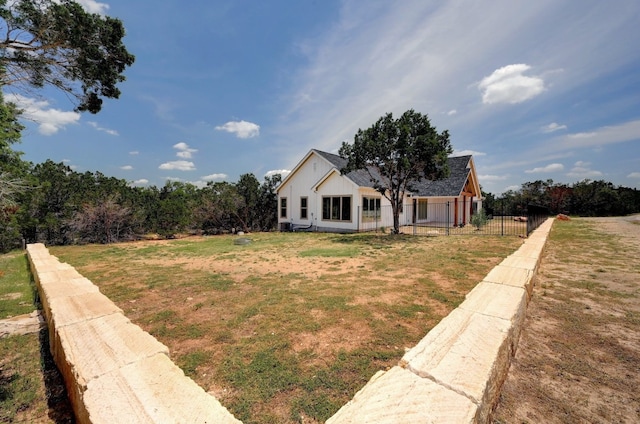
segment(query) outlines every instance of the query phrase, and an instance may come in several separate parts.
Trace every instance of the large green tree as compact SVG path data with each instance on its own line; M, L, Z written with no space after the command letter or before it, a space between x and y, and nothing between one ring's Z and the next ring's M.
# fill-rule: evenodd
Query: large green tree
M78 2L67 0L0 0L0 86L12 85L26 88L52 86L60 89L75 98L76 110L96 113L101 110L103 98L118 98L120 94L117 84L125 80L123 71L134 62L134 56L128 52L122 41L125 31L122 22L118 19L87 12Z
M16 247L20 241L19 227L16 217L16 213L18 209L18 199L20 195L27 187L26 176L30 165L21 159L21 153L13 149L12 145L20 142L20 137L23 127L18 120L19 112L13 104L5 102L0 90L0 252Z
M18 179L24 175L29 165L21 159L21 153L13 149L12 145L20 142L21 132L24 128L20 123L18 119L20 112L13 103L5 103L2 92L0 90L0 209L5 203L3 202L9 202L11 197L7 194L11 191L11 184L8 182Z
M405 193L416 183L423 179L435 180L448 176L447 156L452 153L448 130L440 133L432 126L428 117L411 109L402 114L401 118L395 119L391 113L387 114L366 130L359 129L354 138L354 144L343 143L339 152L340 156L347 160L347 165L341 170L342 174L361 169L367 172L375 189L391 202L394 220L394 233L399 233L399 218Z
M259 228L257 215L258 211L258 205L260 193L260 183L252 173L248 173L240 176L236 186L237 193L243 198L242 207L239 211L240 220L244 223L243 231L250 231Z
M269 231L277 227L277 198L276 189L282 181L281 173L270 176L265 176L264 180L260 188L257 208L258 228L263 231Z

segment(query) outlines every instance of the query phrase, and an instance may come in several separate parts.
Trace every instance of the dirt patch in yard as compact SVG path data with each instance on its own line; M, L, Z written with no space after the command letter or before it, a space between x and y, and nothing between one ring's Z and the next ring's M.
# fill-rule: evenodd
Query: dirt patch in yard
M245 235L253 241L245 245L236 245L232 236L191 238L160 244L156 242L127 243L119 245L51 248L51 253L74 266L122 309L129 318L169 347L172 359L205 390L213 394L239 419L247 423L322 423L352 397L376 371L395 366L407 348L414 346L438 321L461 302L466 294L497 264L522 244L519 238L469 237L423 237L364 234L343 235L335 234L261 233Z
M640 216L621 218L575 219L569 222L556 221L545 250L517 352L493 417L493 423L640 423L640 302Z

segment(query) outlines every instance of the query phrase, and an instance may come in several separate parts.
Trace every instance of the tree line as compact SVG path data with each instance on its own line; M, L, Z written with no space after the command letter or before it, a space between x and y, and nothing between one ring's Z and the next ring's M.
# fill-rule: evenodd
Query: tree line
M520 190L510 190L497 197L490 193L482 193L485 199L483 204L488 213L515 215L525 215L528 206L533 205L546 207L551 215L562 214L586 217L605 216L621 216L640 212L640 190L622 186L617 186L610 182L602 180L585 180L571 184L555 183L551 178L545 181L539 180L522 184Z
M171 181L160 187L134 187L125 180L106 176L99 172L76 172L64 164L48 161L30 167L20 178L20 189L14 193L11 205L5 204L0 215L0 250L5 251L20 245L23 238L27 243L40 242L50 245L85 243L108 243L135 239L152 234L170 238L182 233L201 234L215 234L240 231L263 231L275 228L277 203L275 190L281 179L281 175L267 176L261 184L253 174L243 174L236 183L224 182L211 182L201 188L190 183Z

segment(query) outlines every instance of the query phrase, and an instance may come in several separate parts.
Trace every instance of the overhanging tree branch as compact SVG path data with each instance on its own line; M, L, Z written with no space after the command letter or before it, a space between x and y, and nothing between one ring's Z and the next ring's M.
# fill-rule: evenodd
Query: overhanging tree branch
M0 37L0 85L29 86L39 88L49 85L60 89L73 97L77 111L99 112L104 98L118 98L120 94L117 84L125 80L123 73L134 61L134 56L128 52L122 41L125 31L121 21L114 18L86 12L79 3L69 0L18 0L14 1L0 0L0 31L4 31L4 37Z

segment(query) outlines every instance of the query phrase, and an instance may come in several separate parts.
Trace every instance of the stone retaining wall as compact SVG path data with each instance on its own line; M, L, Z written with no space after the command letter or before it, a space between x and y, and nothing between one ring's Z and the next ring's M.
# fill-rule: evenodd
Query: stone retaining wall
M534 276L553 220L549 219L533 232L520 248L492 270L466 297L465 301L440 322L413 348L406 353L398 365L387 371L380 371L344 406L328 420L326 424L361 423L487 423L498 399L501 386L507 375L511 359L515 352L527 305L532 293Z
M326 423L488 423L515 351L542 251L553 222L550 218L529 236L520 248L492 270L466 297L465 301L438 324L390 370L377 372L365 386ZM68 264L61 263L41 244L31 244L27 248L33 274L37 284L49 330L50 349L64 379L79 423L240 423L220 403L192 381L170 360L168 348L127 319L116 305L98 291L97 287Z
M33 275L37 285L49 332L50 349L64 380L78 423L240 423L216 400L183 373L169 358L168 348L126 318L118 307L100 292L98 288L69 265L58 261L42 244L30 244L27 249Z

